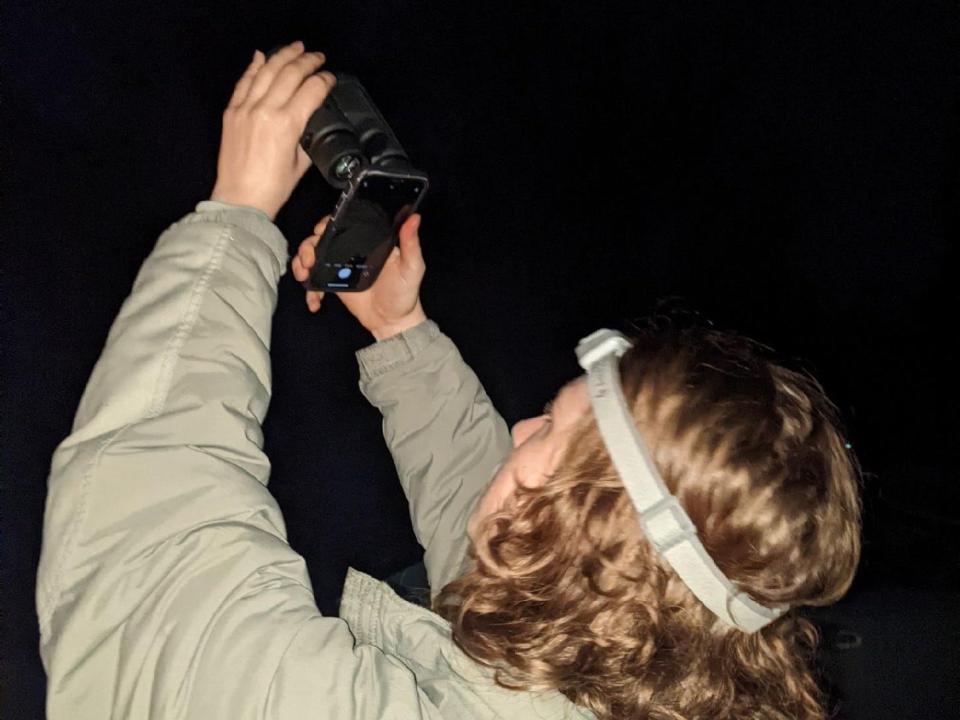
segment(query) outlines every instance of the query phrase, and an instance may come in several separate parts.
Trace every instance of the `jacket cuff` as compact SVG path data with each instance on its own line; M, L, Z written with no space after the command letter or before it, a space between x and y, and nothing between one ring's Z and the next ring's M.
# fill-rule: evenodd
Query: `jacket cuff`
M339 615L349 626L358 644L370 644L383 648L383 637L382 628L384 597L385 593L392 593L391 589L383 583L351 567L348 567L340 602Z
M414 327L355 352L359 364L361 382L369 380L413 360L441 334L438 325L429 319Z
M231 225L246 230L264 242L276 258L281 268L281 275L285 272L289 258L287 239L263 210L249 206L237 205L215 200L205 200L198 203L195 208L195 214L185 217L183 222L211 222Z

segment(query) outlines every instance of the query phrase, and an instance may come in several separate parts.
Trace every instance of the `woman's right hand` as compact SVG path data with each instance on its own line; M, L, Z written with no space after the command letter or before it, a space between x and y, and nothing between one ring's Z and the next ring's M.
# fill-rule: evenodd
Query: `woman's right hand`
M421 217L418 213L413 213L399 230L399 247L394 248L385 263L375 283L367 291L338 293L340 300L365 328L379 341L413 327L427 320L419 299L419 289L425 270L418 233ZM292 264L293 275L296 280L305 282L315 261L315 248L330 219L329 214L318 222L312 235L302 242ZM307 291L306 304L312 313L320 309L324 293L317 291Z

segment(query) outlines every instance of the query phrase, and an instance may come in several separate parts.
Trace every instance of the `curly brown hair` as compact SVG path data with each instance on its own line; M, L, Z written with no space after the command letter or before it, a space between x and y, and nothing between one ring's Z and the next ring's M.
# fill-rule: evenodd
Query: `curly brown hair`
M600 718L824 718L822 695L808 665L818 637L812 624L792 611L753 635L726 625L702 605L645 539L632 504L611 462L592 416L583 417L558 469L541 487L520 486L507 507L483 520L471 552L473 569L441 590L433 609L451 622L456 643L469 657L496 670L496 681L504 687L533 690L556 689ZM840 434L835 410L814 379L767 360L765 349L736 335L700 328L654 329L638 336L619 364L623 387L639 429L666 484L690 515L706 548L721 570L740 588L762 604L827 605L843 595L851 583L860 554L859 472Z

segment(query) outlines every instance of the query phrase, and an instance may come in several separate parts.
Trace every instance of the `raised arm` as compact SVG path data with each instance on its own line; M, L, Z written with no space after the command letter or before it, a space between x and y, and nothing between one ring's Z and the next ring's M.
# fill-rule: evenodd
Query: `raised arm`
M287 243L271 219L305 169L295 145L305 118L289 120L290 104L257 109L240 104L233 120L225 119L217 197L228 202L206 201L163 233L138 275L85 390L70 436L61 443L52 458L37 589L42 659L48 675L47 714L48 718L295 718L436 717L407 668L371 645L359 645L343 620L318 614L304 561L286 542L283 517L266 487L270 466L263 452L261 426L270 398L270 331L278 280L286 267ZM321 62L297 44L277 53L272 78L278 82L305 76ZM259 53L235 93L249 98L270 67ZM250 172L222 175L230 167Z
M262 450L261 424L270 399L270 318L276 302L276 283L284 268L287 243L260 211L207 201L162 235L116 320L83 397L71 435L55 450L50 477L37 594L41 633L41 654L48 676L47 716L52 720L121 717L152 718L398 718L435 716L409 669L371 645L359 645L343 620L319 615L303 559L287 544L281 511L266 487L270 466Z
M362 393L383 412L383 430L409 503L415 534L425 550L424 560L433 596L460 574L468 546L467 521L498 467L512 449L509 431L472 370L465 363L453 343L425 315L419 300L419 287L425 271L418 235L421 216L414 214L400 228L399 247L393 249L376 283L366 292L340 294L341 301L380 342L358 352ZM324 218L301 245L292 270L298 280L305 281L315 260L314 249L329 218ZM321 293L307 292L307 304L314 312L320 308Z
M85 391L70 435L57 449L52 460L37 591L42 657L48 673L49 717L179 717L193 701L203 702L211 681L221 688L225 698L266 697L268 677L243 677L243 671L276 667L300 621L318 615L303 560L287 545L281 512L266 487L269 471L260 428L270 398L269 323L276 301L276 283L284 268L287 244L277 229L258 210L207 201L161 236L118 316ZM246 623L255 623L256 663L238 641ZM240 674L220 673L230 659Z
M409 502L415 534L425 550L424 560L433 597L461 572L468 545L467 522L497 468L510 452L511 444L508 428L494 407L475 374L463 360L454 344L431 320L358 352L362 392L383 413L383 431Z

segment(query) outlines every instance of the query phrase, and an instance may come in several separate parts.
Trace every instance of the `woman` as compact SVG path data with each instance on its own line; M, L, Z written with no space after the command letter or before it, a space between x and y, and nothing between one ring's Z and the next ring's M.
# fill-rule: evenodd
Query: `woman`
M287 544L282 516L266 487L269 471L260 428L270 397L269 326L288 244L272 222L311 162L296 144L301 130L336 81L330 73L316 73L324 59L294 42L267 60L258 51L227 107L213 197L164 232L138 276L88 384L71 433L52 458L37 595L50 718L241 718L820 717L819 699L801 655L813 632L789 607L833 601L849 586L859 553L856 477L817 385L762 360L750 344L712 333L655 333L631 343L610 334L588 338L579 350L586 374L563 388L544 415L507 428L451 342L426 317L417 296L424 269L415 214L400 229L400 242L371 291L340 297L378 342L358 352L362 391L384 414L384 431L409 501L432 591L433 611L402 601L384 584L355 571L349 572L338 619L319 615L303 560ZM325 218L292 263L295 278L305 280ZM316 311L322 296L308 293L307 306Z

